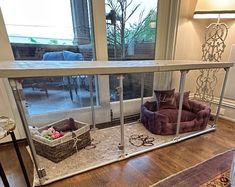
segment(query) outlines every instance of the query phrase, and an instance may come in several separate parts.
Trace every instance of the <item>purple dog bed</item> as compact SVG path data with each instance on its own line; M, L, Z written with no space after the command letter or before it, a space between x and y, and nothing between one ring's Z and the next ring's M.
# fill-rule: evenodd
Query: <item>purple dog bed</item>
M165 109L161 109L157 111L157 102L155 101L153 102L147 102L143 105L141 107L141 121L146 128L151 132L154 134L163 135L169 135L176 134L177 123L178 109ZM197 101L189 100L188 102L190 107L188 108L187 109L183 107L181 118L180 129L180 133L184 133L194 131L201 130L205 129L210 118L210 116L211 110L209 106L203 103ZM177 107L178 108L178 104Z

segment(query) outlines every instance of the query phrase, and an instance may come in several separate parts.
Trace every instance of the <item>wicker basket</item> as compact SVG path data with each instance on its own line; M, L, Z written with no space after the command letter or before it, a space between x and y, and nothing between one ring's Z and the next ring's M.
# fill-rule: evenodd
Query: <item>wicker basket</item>
M90 126L87 124L81 122L75 121L75 124L78 129L72 132L66 132L64 136L54 140L50 141L43 137L36 134L32 134L32 138L34 143L37 154L57 163L61 161L75 153L76 151L81 149L85 147L91 143L90 134ZM69 121L68 119L63 119L65 120L58 121L38 129L40 133L44 130L48 129L49 127L54 126L60 125L66 123L70 122Z

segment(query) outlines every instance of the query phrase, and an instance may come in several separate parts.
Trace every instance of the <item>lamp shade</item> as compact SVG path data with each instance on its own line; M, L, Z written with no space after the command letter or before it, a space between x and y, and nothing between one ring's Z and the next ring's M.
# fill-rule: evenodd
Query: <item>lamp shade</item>
M224 19L222 18L226 19L235 18L235 0L198 0L197 3L194 13L194 14L193 18L198 19L218 19L216 18Z

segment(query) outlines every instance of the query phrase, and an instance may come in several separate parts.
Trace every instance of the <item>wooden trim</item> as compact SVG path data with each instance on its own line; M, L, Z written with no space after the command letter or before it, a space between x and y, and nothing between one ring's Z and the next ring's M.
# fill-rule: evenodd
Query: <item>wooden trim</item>
M96 60L108 60L108 49L107 44L106 25L105 4L105 0L98 0L100 1L94 0L90 0L91 2L92 13L93 19L93 26L94 40L96 56ZM101 105L103 110L106 111L106 116L103 116L104 121L109 121L110 119L109 110L110 112L110 99L109 80L109 76L105 75L99 75L98 78L98 93L100 105Z
M99 1L95 0L92 0L92 9L93 19L94 37L96 53L96 60L108 60L107 39L106 36L106 28L105 5L105 1L103 0Z
M0 7L0 42L1 46L0 55L0 62L3 61L10 60L14 60L13 52L12 51L9 40L7 32L4 21L1 9Z
M1 102L0 109L1 115L5 115L10 117L15 120L15 121L17 125L15 130L15 134L17 138L21 138L25 137L24 134L22 125L19 114L16 107L16 104L13 97L9 83L7 79L0 79L0 93L1 99L0 104ZM12 50L9 40L8 36L3 17L2 12L0 7L0 44L1 48L0 53L0 65L4 61L12 61L14 60L14 56ZM6 142L10 140L9 138L5 138L0 142Z

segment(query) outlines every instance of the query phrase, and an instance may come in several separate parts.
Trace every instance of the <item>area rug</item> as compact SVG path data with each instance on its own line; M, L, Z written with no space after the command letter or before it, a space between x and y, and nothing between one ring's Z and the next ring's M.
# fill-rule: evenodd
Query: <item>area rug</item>
M176 187L199 187L230 187L230 170L232 162L233 156L235 154L235 150L230 150L226 152L218 155L210 159L190 168L168 177L167 178L160 181L153 185L151 186L154 187L169 187L167 186Z
M118 147L120 140L120 126L117 126L89 132L92 138L96 144L95 149L83 149L79 151L71 156L58 163L55 163L45 158L38 155L38 159L40 166L45 169L47 174L45 178L44 184L50 183L69 176L74 175L85 170L90 169L95 166L95 167L115 160L118 161L121 153ZM159 135L155 135L150 132L140 123L133 124L125 124L125 152L129 155L134 153L146 151L146 149L151 149L151 147L155 147L171 141L174 139L175 135L163 136ZM40 185L38 177L35 172L34 184L36 186ZM181 134L181 138L182 137L198 132L193 132ZM147 141L139 141L145 139L146 139L146 135L149 137ZM130 137L132 137L132 141L130 141Z

